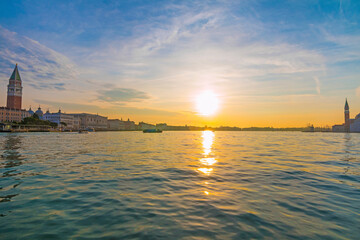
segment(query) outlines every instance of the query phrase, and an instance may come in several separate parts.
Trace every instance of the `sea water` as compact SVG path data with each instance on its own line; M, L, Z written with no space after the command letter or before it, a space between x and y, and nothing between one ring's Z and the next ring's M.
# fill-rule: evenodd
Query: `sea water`
M169 132L146 134L139 132L99 132L87 134L69 133L0 133L0 239L360 239L360 134L337 133L263 132Z

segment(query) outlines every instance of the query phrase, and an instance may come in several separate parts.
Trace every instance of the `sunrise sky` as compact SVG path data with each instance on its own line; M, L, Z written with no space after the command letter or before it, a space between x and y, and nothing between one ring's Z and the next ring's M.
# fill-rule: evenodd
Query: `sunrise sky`
M23 106L36 108L40 105L45 110L57 111L60 106L67 113L80 112L98 113L113 118L122 118L153 123L165 122L176 125L226 125L244 127L254 126L301 127L309 123L316 125L330 125L343 122L343 109L346 96L349 102L351 118L360 112L360 0L294 1L141 1L72 1L2 0L0 4L0 106L6 105L6 86L15 64L18 63L24 87ZM197 100L203 93L211 93L217 105L216 111L208 116L200 113Z

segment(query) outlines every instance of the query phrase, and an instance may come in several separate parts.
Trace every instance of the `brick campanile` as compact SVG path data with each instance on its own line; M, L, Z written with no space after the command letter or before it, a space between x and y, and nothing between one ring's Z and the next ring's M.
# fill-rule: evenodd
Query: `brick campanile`
M22 103L22 83L18 69L17 63L12 74L9 80L7 95L7 108L17 109L21 109Z

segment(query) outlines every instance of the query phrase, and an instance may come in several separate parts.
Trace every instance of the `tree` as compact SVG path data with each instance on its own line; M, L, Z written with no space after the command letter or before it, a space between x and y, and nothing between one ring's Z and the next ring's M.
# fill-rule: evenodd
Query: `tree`
M35 114L31 117L28 117L23 119L21 122L21 124L28 125L43 125L50 126L54 128L55 128L59 125L57 123L51 122L47 120L40 120L37 114Z

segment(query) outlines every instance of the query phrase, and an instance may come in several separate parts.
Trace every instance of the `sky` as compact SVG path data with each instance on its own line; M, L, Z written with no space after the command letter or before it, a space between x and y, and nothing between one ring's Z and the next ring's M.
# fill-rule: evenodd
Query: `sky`
M263 0L221 1L159 1L63 0L59 1L37 0L0 0L0 106L6 105L6 85L16 62L23 82L23 108L40 108L56 112L59 108L68 113L81 112L96 113L113 118L178 125L239 126L303 127L310 123L321 126L343 123L345 97L349 101L351 118L360 112L360 0L309 0L267 1ZM215 114L208 116L201 115L196 107L196 98L204 92L211 92L217 97L218 109Z

